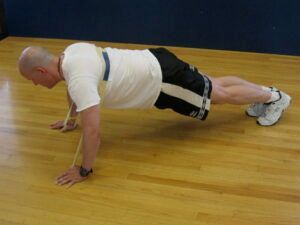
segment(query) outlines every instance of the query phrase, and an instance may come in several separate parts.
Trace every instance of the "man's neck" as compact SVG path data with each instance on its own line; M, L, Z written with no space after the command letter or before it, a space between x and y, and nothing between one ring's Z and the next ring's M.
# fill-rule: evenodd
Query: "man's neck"
M65 80L64 77L62 69L62 62L64 55L62 54L55 58L55 61L57 65L57 69L59 80Z

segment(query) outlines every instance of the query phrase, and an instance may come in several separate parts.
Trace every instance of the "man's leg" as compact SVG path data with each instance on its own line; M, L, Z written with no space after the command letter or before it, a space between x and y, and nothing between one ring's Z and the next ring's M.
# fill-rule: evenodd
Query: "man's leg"
M236 76L223 76L225 77L213 78L214 79L218 79L218 82L221 82L223 86L241 85L245 85L250 86L259 90L261 89L261 86L258 85L245 80L240 78Z
M262 103L266 103L271 99L272 93L264 90L261 86L255 84L234 76L227 77L215 78L209 77L212 82L212 90L211 99L213 104L224 104L224 103L241 105L245 104L249 104L257 102Z
M281 117L283 112L287 109L291 101L291 97L285 93L276 89L277 88L272 89L264 88L263 87L241 79L237 77L222 77L220 78L210 78L212 82L212 88L211 99L213 104L221 104L225 103L241 105L245 104L262 103L260 104L254 104L254 106L262 106L264 111L257 120L257 123L264 126L268 126L273 125L278 122Z

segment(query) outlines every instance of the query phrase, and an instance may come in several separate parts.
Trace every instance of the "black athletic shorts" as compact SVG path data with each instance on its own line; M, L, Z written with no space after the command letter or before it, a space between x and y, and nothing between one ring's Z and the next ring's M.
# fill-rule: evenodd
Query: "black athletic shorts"
M164 48L158 48L154 49L149 49L151 53L155 56L160 64L162 72L162 86L160 94L155 104L156 107L160 109L165 109L169 108L178 113L198 119L205 120L208 114L210 107L210 97L212 89L212 84L208 77L199 73L197 68L184 62L176 57L175 55Z

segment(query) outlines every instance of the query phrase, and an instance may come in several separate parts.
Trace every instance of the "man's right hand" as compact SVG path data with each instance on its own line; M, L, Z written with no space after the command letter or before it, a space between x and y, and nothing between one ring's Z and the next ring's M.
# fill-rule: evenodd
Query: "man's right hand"
M68 121L66 126L65 129L62 129L63 127L64 121L58 121L50 125L50 128L53 129L61 129L61 131L64 132L74 130L77 126L76 122L74 121Z

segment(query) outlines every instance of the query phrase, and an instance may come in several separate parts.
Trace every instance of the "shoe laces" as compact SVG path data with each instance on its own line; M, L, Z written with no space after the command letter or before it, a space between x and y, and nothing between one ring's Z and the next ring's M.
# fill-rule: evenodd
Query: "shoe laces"
M262 117L266 118L268 114L269 116L274 110L275 112L275 107L274 107L276 103L277 102L281 100L282 99L282 95L281 95L280 91L278 91L279 95L279 99L275 101L269 103L265 103L263 104L268 105L265 111L261 117Z

